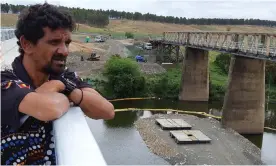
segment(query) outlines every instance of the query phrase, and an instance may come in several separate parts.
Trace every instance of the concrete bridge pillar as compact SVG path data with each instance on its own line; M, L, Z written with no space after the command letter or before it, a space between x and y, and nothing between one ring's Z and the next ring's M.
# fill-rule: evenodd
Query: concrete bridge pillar
M190 101L208 101L209 97L209 82L208 55L208 51L194 48L186 47L185 56L184 60L183 61L183 68L182 75L180 92L179 96L179 100Z
M226 92L224 100L223 109L222 125L229 127L233 129L242 134L258 134L263 133L264 129L264 121L265 99L265 61L256 59L252 59L244 57L238 56L232 56L230 65L229 69L228 84L228 88Z

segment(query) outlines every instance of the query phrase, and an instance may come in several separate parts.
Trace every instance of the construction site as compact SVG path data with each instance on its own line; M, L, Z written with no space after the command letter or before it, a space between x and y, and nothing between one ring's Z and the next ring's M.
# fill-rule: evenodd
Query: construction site
M147 55L141 55L147 59L147 63L139 63L141 71L147 74L154 74L163 72L166 70L162 66L156 63L155 52L152 50L143 50L143 48L137 48L141 43L145 43L146 39L144 40L135 41L134 39L121 39L119 40L106 37L104 41L100 42L96 41L97 37L98 36L86 34L73 34L72 38L73 40L69 48L70 55L67 61L68 66L74 70L76 70L81 77L92 77L99 74L103 71L105 62L113 55L119 55L122 57L130 57L134 54L126 47L131 47L137 50L141 49L141 52L145 53L146 51ZM89 40L86 39L89 38Z

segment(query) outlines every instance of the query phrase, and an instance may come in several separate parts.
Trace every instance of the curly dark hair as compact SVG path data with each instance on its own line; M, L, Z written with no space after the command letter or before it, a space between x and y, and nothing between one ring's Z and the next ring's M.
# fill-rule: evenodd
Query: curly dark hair
M18 21L16 26L15 35L17 37L18 41L23 34L26 40L28 40L34 44L36 44L38 40L44 36L44 33L43 28L48 27L53 30L60 28L68 29L72 32L75 28L76 27L75 22L70 14L64 10L59 9L53 5L47 4L49 3L45 3L43 4L37 4L33 5L21 12L21 13L18 18ZM24 55L24 51L21 46L20 41L16 42L19 46L19 51L21 55Z

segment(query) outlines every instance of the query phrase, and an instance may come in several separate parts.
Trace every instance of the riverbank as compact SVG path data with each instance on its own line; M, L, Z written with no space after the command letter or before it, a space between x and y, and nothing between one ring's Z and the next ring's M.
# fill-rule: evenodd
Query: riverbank
M182 67L182 63L174 64L169 67L158 65L162 68L166 68L167 70L154 73L153 72L149 74L145 72L141 71L145 81L145 85L143 91L142 89L138 96L126 96L129 97L155 97L162 98L173 99L177 100L179 94L181 81ZM209 71L210 75L209 80L209 101L223 101L226 90L227 89L228 71L231 56L227 54L221 54L214 51L209 51ZM266 100L269 102L276 102L276 87L273 81L268 81L266 76ZM98 80L92 79L91 81L95 84L99 91L105 96L109 98L112 98L109 94L102 90L102 80ZM140 52L135 48L128 47L130 54L127 59L132 59L134 62L134 55ZM136 63L140 66L141 63ZM268 75L269 71L265 74ZM142 54L146 54L144 51ZM147 64L146 62L142 64Z
M116 97L153 97L174 99L177 100L179 94L181 81L182 67L182 62L176 63L168 67L156 63L157 53L153 50L142 50L137 47L137 41L131 39L127 40L108 40L103 43L83 43L84 35L73 35L74 41L71 50L71 54L68 59L68 66L77 71L82 78L86 79L105 97L109 99L114 97L112 91L107 90L106 86L109 80L103 75L106 61L108 61L111 56L118 53L123 59L134 61L133 65L137 66L140 70L140 74L144 79L144 87L134 96L117 95ZM209 71L210 75L209 82L209 101L219 101L223 100L227 88L228 70L231 56L227 54L223 54L213 51L209 51ZM268 82L268 73L276 73L276 65L267 65L266 80L266 99L270 102L276 102L276 86L274 85L276 82L276 74L272 74L275 78ZM90 56L91 50L95 51L100 57L100 61L87 61L86 59ZM135 63L135 57L138 54L145 55L148 63ZM186 51L184 47L181 51L181 56ZM80 62L80 56L83 56L85 60ZM120 85L127 83L127 81L123 81ZM125 87L133 88L128 85ZM120 67L121 63L116 65Z
M199 118L195 116L189 115L177 114L179 115L171 114L156 114L148 118L139 119L135 122L135 126L150 150L155 154L163 158L173 165L179 164L192 165L198 164L201 165L206 164L215 165L220 164L233 165L247 165L264 164L261 160L261 153L260 149L248 140L236 132L231 129L225 129L221 127L219 121L213 119L207 118ZM193 129L200 130L212 140L211 143L203 144L195 144L177 145L173 139L169 136L169 132L163 130L155 124L155 118L178 118L182 119L191 125Z

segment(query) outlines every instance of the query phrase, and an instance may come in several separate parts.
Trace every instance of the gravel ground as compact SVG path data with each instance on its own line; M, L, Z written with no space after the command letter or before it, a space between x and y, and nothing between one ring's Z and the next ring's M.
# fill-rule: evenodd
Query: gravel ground
M206 164L211 165L215 164L240 165L247 165L264 164L261 160L261 154L260 149L248 140L242 136L231 129L226 129L222 128L219 121L209 118L200 118L191 115L175 114L165 115L167 114L156 114L149 118L141 119L135 122L135 126L139 132L148 147L153 153L158 155L166 160L173 165L180 165L185 164L194 165L199 164L201 165ZM193 129L199 130L212 139L211 143L203 144L195 144L177 145L173 139L169 135L169 131L163 131L160 127L155 124L155 118L180 118L184 120L190 124Z
M166 71L163 67L156 63L139 63L139 65L141 72L148 74L158 74L162 73Z
M123 57L127 57L129 53L129 50L125 47L123 43L117 40L107 40L106 42L102 43L88 43L74 42L72 46L70 56L68 56L68 59L67 66L78 72L78 74L82 77L91 77L95 76L99 74L103 71L105 62L109 59L111 55L118 54L122 56ZM141 72L148 74L154 74L161 73L165 72L165 69L161 66L155 63L139 63L139 65ZM92 50L93 50L98 54L96 55L100 55L100 60L98 61L87 61L88 56L89 57ZM81 56L83 56L85 61L81 61Z

